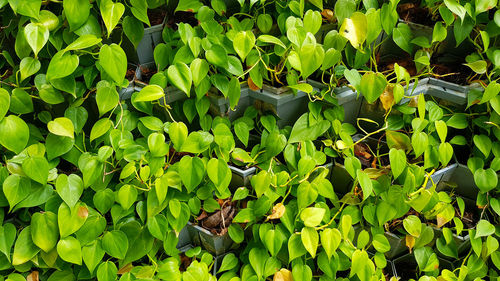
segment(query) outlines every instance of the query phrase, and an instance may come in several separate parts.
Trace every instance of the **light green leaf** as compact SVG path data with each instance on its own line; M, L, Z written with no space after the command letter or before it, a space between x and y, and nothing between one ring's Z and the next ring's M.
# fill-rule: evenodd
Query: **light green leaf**
M17 239L14 246L14 250L12 262L12 265L20 265L25 263L32 259L40 250L33 242L31 236L31 227L27 226L22 230Z
M0 144L6 148L18 154L25 148L28 142L29 138L29 129L26 123L20 118L14 115L10 115L3 118L0 122Z
M110 76L117 85L121 85L125 78L126 73L127 69L127 58L125 53L119 45L115 44L109 45L103 45L100 50L99 55L99 63L106 73L106 74Z
M247 56L253 48L255 44L255 37L252 31L239 31L234 37L233 42L233 46L236 52L240 57L243 62Z
M102 0L100 3L100 10L103 20L108 32L108 39L116 25L117 25L125 10L125 6L123 4L119 3L115 3L114 4L112 0Z
M90 2L86 0L63 0L63 6L66 17L70 26L70 31L74 31L76 30L86 23L88 19L90 14L90 10L92 6Z
M313 258L316 256L317 248L318 248L319 236L317 231L312 227L304 227L301 232L301 239L303 244L305 248Z
M62 260L66 261L70 263L81 265L82 261L82 255L80 242L75 238L71 236L61 239L57 244L57 251Z
M59 236L58 226L57 221L57 215L49 211L47 212L38 212L34 214L31 219L31 235L33 243L42 250L47 253L55 247L57 243Z
M368 25L366 17L363 13L359 12L354 12L349 18L345 18L340 29L340 34L344 37L349 40L352 46L357 49L361 49L362 44L365 42L367 35L367 25Z
M47 124L48 130L52 133L56 135L70 137L70 138L74 138L74 126L71 120L65 117L60 117L51 121Z
M189 98L190 94L192 81L192 76L190 68L184 63L177 63L173 65L170 65L167 71L169 81L176 87L184 92Z

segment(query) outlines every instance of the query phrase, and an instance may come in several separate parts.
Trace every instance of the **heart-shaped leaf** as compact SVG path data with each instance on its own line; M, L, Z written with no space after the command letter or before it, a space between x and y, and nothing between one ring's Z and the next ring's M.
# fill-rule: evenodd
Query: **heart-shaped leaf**
M100 4L100 10L103 20L108 32L108 39L111 34L112 31L118 23L125 10L125 6L123 4L119 3L113 3L112 0L102 0Z
M167 72L169 81L176 87L184 92L189 98L190 94L192 81L192 76L190 68L184 63L177 63L169 67Z
M29 23L29 24L25 26L24 31L26 38L26 39L28 43L32 49L36 57L41 49L43 48L49 39L49 29L42 24L38 23Z
M392 173L394 177L394 178L398 178L404 170L406 166L406 155L404 150L392 148L389 153L389 157L391 168Z
M240 57L243 62L247 56L253 48L255 44L255 37L252 31L239 31L234 37L233 42L233 46L236 52Z
M117 85L121 85L125 78L126 73L127 69L127 58L125 53L119 45L115 44L109 45L103 45L100 50L99 55L99 65L103 68L105 72Z
M29 128L25 122L20 118L14 115L10 115L0 120L0 144L6 148L16 153L20 153L26 146L28 142L29 138Z
M58 194L69 207L72 208L75 206L83 192L84 187L82 179L78 175L72 174L68 176L64 174L60 174L56 181L56 189Z
M474 173L474 180L479 189L483 192L487 192L497 187L498 183L498 176L493 169L489 168L485 170L480 168L481 169L477 169Z
M384 75L380 73L368 72L362 76L360 84L359 90L363 96L364 96L368 103L372 103L377 100L384 91L387 85L387 81Z
M71 120L65 117L60 117L51 121L47 124L48 130L52 133L56 135L63 136L71 138L74 138L74 126Z

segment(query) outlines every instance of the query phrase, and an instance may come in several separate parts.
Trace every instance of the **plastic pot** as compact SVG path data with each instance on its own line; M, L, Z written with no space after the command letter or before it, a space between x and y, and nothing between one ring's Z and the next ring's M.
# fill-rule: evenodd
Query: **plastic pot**
M178 238L177 249L179 249L179 250L184 247L189 246L192 244L191 238L188 225L186 225L180 232Z
M193 224L189 222L187 226L188 228L191 240L194 245L202 247L209 252L217 256L221 255L228 252L236 245L230 237L228 233L221 236L212 233L206 229L200 226Z
M243 186L248 187L250 186L250 181L251 177L255 174L257 169L254 167L247 168L245 169L241 169L238 167L232 165L228 165L232 173L232 176L230 184L230 188L235 189Z
M139 64L149 63L154 61L154 48L162 42L162 33L165 22L165 18L163 23L146 28L144 28L144 34L142 38L137 47L137 55Z
M338 87L333 90L334 93L339 105L344 108L344 122L349 124L355 125L359 114L362 103L363 98L362 96L358 97L358 93L347 86L341 86L343 87ZM327 87L326 85L320 82L312 80L308 80L308 82L316 91L320 91Z
M398 258L393 261L394 269L395 276L400 278L400 280L408 280L412 278L418 281L418 275L430 275L429 273L425 273L419 274L418 271L418 265L415 259L413 254L407 254L403 256ZM454 266L451 262L444 259L438 257L439 263L439 268L440 270L444 269L453 270ZM415 275L408 275L408 270L415 269Z
M306 92L298 91L295 95L288 87L277 88L265 85L261 91L250 91L250 104L263 111L271 112L279 118L278 125L281 127L288 125L293 125L298 118L304 113L308 111L308 97Z
M247 108L251 105L250 90L246 84L241 86L241 93L239 101L234 110L231 109L229 99L222 96L208 95L211 103L210 110L213 115L218 116L222 116L222 117L226 116L232 121L242 116Z

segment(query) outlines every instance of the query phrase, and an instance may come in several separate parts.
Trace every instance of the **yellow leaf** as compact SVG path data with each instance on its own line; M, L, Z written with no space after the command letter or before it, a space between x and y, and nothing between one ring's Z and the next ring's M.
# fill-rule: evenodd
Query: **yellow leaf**
M267 217L267 220L276 219L277 219L281 218L284 214L286 209L284 205L281 203L279 203L275 205L272 210L272 214Z
M354 48L359 49L366 39L367 35L367 18L363 13L359 12L354 12L350 18L346 18L342 24L340 31L340 35L341 35L350 41L351 44Z
M283 268L279 270L281 271L276 272L273 278L273 281L293 281L293 279L292 272L287 269Z
M388 85L385 89L381 96L379 97L381 102L382 102L383 107L387 113L388 110L391 109L394 103L393 87Z
M410 235L406 235L406 245L409 249L410 253L412 252L412 248L414 247L415 243L415 239L414 237Z

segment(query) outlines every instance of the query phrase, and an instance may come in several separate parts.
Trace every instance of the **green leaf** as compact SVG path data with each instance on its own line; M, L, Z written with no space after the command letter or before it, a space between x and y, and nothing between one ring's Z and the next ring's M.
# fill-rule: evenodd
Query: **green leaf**
M192 76L190 68L184 63L180 62L173 65L170 65L167 71L169 81L176 87L185 93L189 98L190 96L191 87L192 81Z
M216 44L214 44L208 51L207 49L205 56L208 62L216 66L223 68L228 68L228 58L226 50L221 46Z
M144 35L144 27L142 22L135 18L131 16L126 16L123 21L122 24L123 30L125 34L133 44L136 50Z
M25 263L32 259L40 250L33 242L31 236L31 227L27 225L20 233L15 243L13 257L12 261L12 265L20 265Z
M10 95L8 91L2 88L0 88L0 122L4 118L9 109L10 105Z
M434 122L436 123L435 124L436 130L442 143L443 143L446 141L447 133L447 127L446 123L442 120L438 120Z
M9 223L6 223L2 226L0 226L0 252L2 252L7 258L10 263L11 260L11 249L14 244L14 243L16 236L16 228L13 224Z
M259 41L266 43L274 44L279 46L285 49L287 48L281 40L271 35L267 35L263 34L264 35L260 35L257 39Z
M9 210L12 210L14 206L26 198L30 194L31 190L31 181L29 178L25 177L15 174L9 176L4 180L3 185L3 192L9 204L10 208Z
M418 217L414 215L410 215L403 220L403 224L404 228L408 233L416 238L420 237L422 227L422 223Z
M259 197L260 197L268 190L271 183L271 177L266 170L262 170L257 174L251 177L251 184L253 187L258 198Z
M34 53L36 58L41 49L43 48L49 39L49 32L48 28L41 24L37 23L29 23L29 24L25 26L24 31L26 38L27 41Z
M363 96L364 96L368 103L372 103L376 101L381 95L384 91L387 85L387 81L384 75L380 73L368 72L362 76L360 84L359 90Z
M490 223L489 221L483 219L479 221L476 227L476 232L475 237L477 240L477 238L489 236L495 233L495 226Z
M218 273L231 270L236 267L237 267L239 262L237 257L236 257L234 253L230 253L226 255L225 255L220 266L219 270L217 271Z
M8 1L12 9L15 13L30 17L35 19L39 17L39 14L42 2L41 0L10 0Z
M64 12L70 26L70 31L74 31L76 30L86 23L88 18L90 14L90 10L92 6L90 2L86 0L64 0L63 3Z
M118 23L125 10L125 6L123 4L119 3L113 3L112 0L102 0L100 3L100 10L103 20L108 32L108 39L115 27Z
M207 132L197 131L198 132L194 132L190 133L184 142L181 147L181 152L187 152L196 154L201 153L208 149L214 139L212 135L211 134Z
M55 247L58 241L59 235L57 220L57 215L51 212L38 212L32 215L31 222L31 235L33 243L42 250L47 253Z
M301 233L301 239L303 244L305 248L313 258L316 256L316 252L318 247L319 237L318 232L312 227L303 227Z
M406 155L404 150L392 148L389 153L389 157L391 168L392 173L395 179L399 177L406 167Z
M102 118L95 123L91 130L90 137L90 141L92 141L105 134L111 129L112 125L112 121L106 118Z
M410 28L407 24L401 23L393 30L393 41L402 49L408 53L412 54L412 46L410 42L412 37L412 32Z
M165 95L164 91L160 86L156 85L149 85L143 88L142 88L140 92L134 97L134 102L154 101L164 97Z
M255 44L255 37L252 31L240 31L234 36L233 41L233 45L234 49L241 59L243 62L247 56L253 48Z
M228 187L232 177L232 173L227 164L223 159L212 158L207 164L207 173L210 179L214 184L217 190L220 194L224 194L228 191Z
M493 169L489 168L485 170L486 169L479 168L481 169L477 169L474 173L474 180L476 184L481 191L482 193L487 192L496 188L498 184L498 176Z
M68 176L64 174L60 174L56 181L56 189L58 194L69 207L72 208L75 206L83 192L84 187L82 179L78 175L72 174Z
M57 244L57 251L61 259L70 263L81 265L82 263L82 255L80 242L75 238L71 236L61 239Z
M362 45L365 41L367 36L367 25L368 25L366 16L360 12L354 12L349 18L345 18L340 29L340 35L348 39L352 46L357 49L361 49Z
M117 278L118 269L114 263L110 261L106 261L106 262L100 264L97 270L97 280L100 281L115 281Z
M82 250L82 257L85 264L89 270L89 272L94 272L94 270L101 262L105 254L104 250L102 248L101 244L101 240L96 239L89 244L83 247Z
M127 237L125 233L119 230L115 230L106 233L102 239L102 247L105 252L111 256L120 259L124 258L128 250L129 244Z
M35 58L30 57L26 57L21 60L20 65L21 81L22 81L36 73L40 70L41 66L41 64L39 60Z
M119 45L115 44L109 45L103 45L100 50L99 55L99 63L106 73L106 74L110 76L117 85L121 85L125 78L126 73L127 69L127 58L125 53Z
M455 14L459 16L462 21L463 21L466 13L466 9L462 6L455 0L444 0L444 3L448 9L449 9Z
M182 182L186 187L188 193L192 192L201 182L205 174L205 166L202 160L198 157L184 156L179 163L179 174L181 178Z
M335 228L325 228L320 234L321 240L321 244L327 255L329 259L331 258L339 246L341 241L341 234L339 230Z
M301 212L300 217L304 223L305 227L315 227L319 225L323 219L323 218L325 214L326 210L322 208L321 208L310 207L305 209Z
M96 36L91 34L87 34L79 37L68 45L65 49L67 51L76 50L80 50L88 48L98 44L103 40L101 38L97 38Z
M118 192L117 201L121 205L124 210L127 210L136 202L138 193L136 188L134 186L126 184L121 187Z
M373 188L372 182L367 173L361 170L358 170L357 175L358 180L361 186L363 193L363 200L364 200L370 196L372 192Z
M447 36L447 30L445 26L440 22L437 22L434 26L432 38L432 43L436 42L440 42L445 40Z
M473 140L475 145L481 152L484 156L486 158L488 157L492 148L492 142L488 136L486 135L480 134L482 135L474 135Z
M14 115L10 115L3 118L0 122L0 144L6 148L18 154L25 148L28 142L29 138L29 129L26 123L20 118Z
M58 213L58 223L59 231L61 238L67 237L75 232L80 229L87 219L88 215L88 208L82 203L78 203L74 208L70 209L67 204L63 203L59 206Z
M488 66L486 61L484 60L476 60L476 61L464 64L465 65L472 69L472 70L478 74L485 74Z
M10 108L10 111L17 114L25 114L33 112L34 108L33 107L33 102L31 96L24 90L19 88L15 88L12 92Z
M326 120L323 120L314 124L309 124L309 114L305 113L297 120L293 126L288 143L292 143L311 140L315 140L322 135L328 130L330 126L330 122Z
M46 75L47 80L53 80L66 77L72 74L77 68L79 64L79 57L76 55L72 55L70 52L58 51L52 58L49 64Z
M270 257L269 256L266 250L260 248L254 247L250 250L249 254L249 258L250 264L255 272L258 278L262 278L264 273L264 268L266 260Z
M304 79L308 78L312 74L320 67L324 60L325 54L324 50L322 46L318 44L304 44L301 48L299 53L301 65L301 74Z
M68 137L73 139L74 137L74 126L71 120L65 117L60 117L51 121L47 124L48 130L52 133L59 136Z
M112 87L104 86L103 87L99 87L97 88L96 97L96 101L98 108L99 112L99 116L101 116L105 113L108 112L113 109L118 105L119 101L119 95L116 89L116 87Z
M490 82L484 91L480 104L487 102L491 100L497 96L500 91L500 84L496 83L498 82L492 81L494 82Z
M47 183L49 172L49 164L45 158L41 156L35 156L37 155L26 158L23 162L22 167L23 171L28 177L37 182L43 185Z

